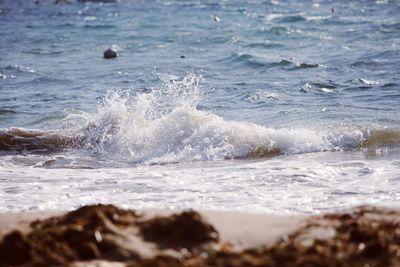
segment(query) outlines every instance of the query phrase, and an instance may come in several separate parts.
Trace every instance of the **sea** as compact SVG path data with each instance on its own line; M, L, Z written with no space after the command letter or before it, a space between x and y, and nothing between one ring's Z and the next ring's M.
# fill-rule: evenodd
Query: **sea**
M110 203L126 208L185 209L232 211L273 214L314 214L362 205L399 206L400 188L400 0L365 0L343 1L317 0L190 0L102 0L0 0L0 212L68 210L87 204ZM118 52L117 58L104 59L103 52L110 48Z

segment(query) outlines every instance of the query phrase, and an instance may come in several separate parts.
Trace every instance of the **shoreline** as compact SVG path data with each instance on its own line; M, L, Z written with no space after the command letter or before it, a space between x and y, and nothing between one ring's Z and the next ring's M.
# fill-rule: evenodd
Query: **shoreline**
M289 216L250 214L234 212L202 211L148 210L123 210L111 205L91 205L69 212L0 213L0 266L42 266L48 264L67 266L132 266L270 266L365 266L395 266L400 263L400 209L366 206L318 215L297 215Z

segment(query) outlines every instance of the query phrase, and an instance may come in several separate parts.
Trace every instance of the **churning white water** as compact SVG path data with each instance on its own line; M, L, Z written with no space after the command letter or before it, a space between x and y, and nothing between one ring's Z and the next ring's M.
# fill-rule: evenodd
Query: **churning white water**
M73 137L79 141L59 151L40 153L29 151L4 154L1 158L0 177L3 195L0 201L0 211L38 210L45 209L68 209L84 204L98 202L109 202L133 208L156 207L243 210L253 212L318 212L329 209L368 203L393 205L400 198L400 193L394 185L399 182L399 130L375 126L342 124L304 128L272 128L247 122L229 121L208 111L197 109L201 98L201 77L191 74L180 80L168 80L161 86L148 91L132 94L128 91L111 91L101 100L95 113L73 112L64 119L64 127L51 133ZM16 137L31 142L28 137Z

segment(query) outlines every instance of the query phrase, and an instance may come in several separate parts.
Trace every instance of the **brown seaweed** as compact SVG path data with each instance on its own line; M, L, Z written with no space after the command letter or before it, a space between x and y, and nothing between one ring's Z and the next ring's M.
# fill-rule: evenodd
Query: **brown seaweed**
M145 218L132 210L123 210L111 205L95 205L84 207L61 216L33 222L30 230L26 233L16 230L5 235L0 243L0 266L68 266L73 263L100 260L119 262L132 267L222 267L307 266L311 267L324 266L329 267L346 266L375 267L400 266L400 212L396 210L364 206L349 211L330 213L324 215L311 217L304 226L273 244L268 246L242 250L234 250L222 243L218 244L218 233L213 226L203 221L201 215L193 211L189 211L162 217ZM271 231L274 229L260 229L260 231ZM153 253L143 253L147 250Z

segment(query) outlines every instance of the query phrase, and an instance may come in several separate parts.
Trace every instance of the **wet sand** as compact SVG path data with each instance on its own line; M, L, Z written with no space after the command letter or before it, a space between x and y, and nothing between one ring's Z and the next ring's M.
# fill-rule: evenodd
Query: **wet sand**
M398 210L365 206L343 211L315 216L284 216L262 215L229 212L146 210L123 210L111 205L96 205L83 207L71 212L0 214L0 266L87 266L91 264L97 266L279 266L400 266L400 214Z

